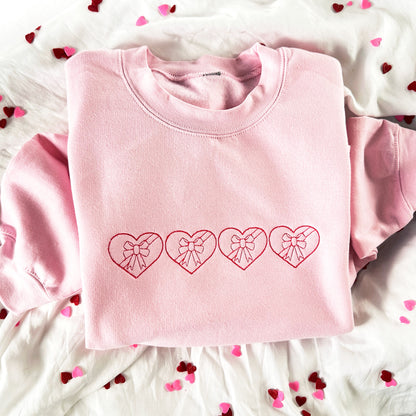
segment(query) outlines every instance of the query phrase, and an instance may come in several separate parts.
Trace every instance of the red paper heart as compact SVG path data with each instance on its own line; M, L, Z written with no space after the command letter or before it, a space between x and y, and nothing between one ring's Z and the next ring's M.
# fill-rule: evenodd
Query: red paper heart
M324 389L326 387L326 383L324 383L319 377L316 382L316 387L317 391L319 389Z
M233 413L231 408L230 407L226 413L222 413L222 415L220 416L233 416Z
M162 253L163 245L162 238L157 234L152 232L148 232L140 235L137 239L130 234L120 233L112 237L108 246L108 252L113 262L123 270L136 279L149 268L152 264L156 262Z
M318 378L318 373L316 372L312 372L314 373L311 373L308 379L310 381L316 383L316 382Z
M66 58L68 58L63 48L55 48L51 50L53 51L53 53L57 59L59 59L63 57Z
M15 107L4 107L3 110L6 116L10 118L14 113Z
M306 397L300 396L296 396L295 399L298 405L298 406L302 406L306 403L307 399Z
M105 390L106 389L109 389L110 387L110 382L108 382L108 383L104 385Z
M341 4L334 3L333 5L332 3L332 6L333 10L337 13L341 12L343 10L344 6Z
M223 230L222 230L218 238L218 243L221 253L234 264L243 270L247 269L250 265L262 255L266 248L267 244L267 236L264 230L258 227L251 227L242 232L235 228L229 227Z
M70 302L76 305L79 305L80 301L80 296L81 295L77 294L75 295L70 298Z
M409 89L407 90L411 90L416 92L416 81L413 81L413 82L409 84L407 88Z
M278 390L276 389L268 389L268 393L275 401L278 397Z
M382 69L382 73L384 74L388 72L392 69L392 65L389 65L389 64L385 62L384 64L383 62Z
M301 415L304 416L311 416L311 415L308 411L304 410L302 410Z
M68 381L72 379L72 373L68 372L61 372L61 380L63 384L67 384Z
M413 120L415 117L415 115L411 115L413 116L404 116L404 120L407 124L411 124Z
M30 33L25 35L25 38L27 42L31 44L33 41L35 37L35 33L33 32Z
M170 10L170 13L174 13L176 10L176 5L173 5Z
M0 122L0 128L5 128L7 124L7 120L5 119L1 119Z
M390 371L384 370L381 372L381 376L380 376L382 380L386 382L390 382L392 379L392 373Z
M98 12L99 10L98 11L98 6L94 4L92 4L88 6L88 10L92 11L93 12Z
M185 362L183 361L181 361L177 367L178 368L176 368L178 372L183 372L187 371L187 366Z
M211 231L205 230L200 230L196 232L191 236L186 232L181 230L171 232L167 237L165 243L165 248L168 255L172 260L189 273L192 274L198 270L214 253L216 246L216 240L215 236Z
M41 26L39 26L34 30L40 30Z
M103 2L102 1L102 0L92 0L92 4L94 5L98 5Z
M198 368L191 363L189 363L186 365L186 369L188 373L189 374L193 374L197 369Z
M285 226L279 226L272 229L270 233L269 240L270 246L273 252L279 256L280 258L293 267L296 268L315 252L319 245L320 239L319 232L314 227L307 225L298 226L294 231L290 228Z
M122 374L118 374L115 378L114 380L116 384L122 384L126 381L124 376Z
M2 319L2 320L6 318L8 314L8 311L7 310L3 308L3 309L0 310L0 319Z

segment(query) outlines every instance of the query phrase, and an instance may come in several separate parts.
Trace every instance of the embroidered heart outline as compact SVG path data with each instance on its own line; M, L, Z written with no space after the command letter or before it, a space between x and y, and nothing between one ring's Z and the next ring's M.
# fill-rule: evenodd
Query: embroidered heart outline
M217 246L217 240L215 236L211 231L203 229L195 232L191 235L187 232L182 230L175 230L168 235L165 240L165 250L167 254L173 261L190 274L194 273L207 261L211 258L214 253ZM201 260L201 253L203 255ZM206 244L208 240L208 245Z
M269 237L269 244L273 252L292 267L296 268L315 252L319 245L320 241L320 235L318 231L315 227L308 225L299 226L294 230L286 226L282 225L273 228L270 232ZM315 236L316 232L317 241L307 241L308 236ZM297 261L292 260L293 254L297 257ZM283 248L278 251L277 248L279 245ZM313 247L313 249L307 249L308 245Z
M227 227L220 232L218 239L218 246L221 253L236 266L243 270L245 270L261 256L267 247L267 234L261 227L249 227L242 232L238 229L233 227ZM250 251L255 250L255 239L261 236L265 237L264 246L259 253L257 253L252 259ZM235 231L231 239L228 234L229 229ZM240 262L244 255L246 265L243 267ZM224 245L226 245L232 251L227 254ZM252 230L252 232L246 235L246 232ZM241 240L244 240L244 245L241 244ZM234 258L231 257L234 253Z
M133 235L126 233L118 233L111 238L108 245L108 252L111 259L115 264L134 278L136 279L154 263L158 260L162 253L163 249L163 241L159 234L152 232L141 233L136 239ZM146 261L150 259L150 263Z

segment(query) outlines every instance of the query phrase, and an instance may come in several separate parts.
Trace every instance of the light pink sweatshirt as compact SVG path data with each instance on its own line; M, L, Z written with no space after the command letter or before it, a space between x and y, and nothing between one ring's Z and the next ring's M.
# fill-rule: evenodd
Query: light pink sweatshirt
M81 292L85 314L86 348L109 349L137 343L161 346L211 346L330 336L351 331L354 326L350 290L358 271L377 256L377 245L411 221L416 204L416 133L388 121L358 116L345 121L343 76L339 62L330 56L287 47L272 49L257 43L234 58L205 55L194 61L164 61L144 46L123 50L82 51L66 62L69 134L38 134L28 141L10 163L1 185L0 299L8 309L18 314L46 303Z

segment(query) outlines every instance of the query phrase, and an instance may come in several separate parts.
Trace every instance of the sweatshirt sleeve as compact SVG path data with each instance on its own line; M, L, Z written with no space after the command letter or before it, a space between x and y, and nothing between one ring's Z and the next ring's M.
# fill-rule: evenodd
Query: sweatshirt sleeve
M351 237L352 257L357 272L369 262L377 258L377 247L390 236L401 229L412 220L416 205L416 132L412 130L401 127L397 124L386 120L364 117L352 117L347 120L347 131L350 148L351 170Z
M0 218L0 301L11 311L18 314L52 301L62 299L80 291L81 287L79 268L78 236L72 198L71 187L67 159L67 135L55 134L37 134L22 146L17 155L13 157L2 178L0 190L1 213Z

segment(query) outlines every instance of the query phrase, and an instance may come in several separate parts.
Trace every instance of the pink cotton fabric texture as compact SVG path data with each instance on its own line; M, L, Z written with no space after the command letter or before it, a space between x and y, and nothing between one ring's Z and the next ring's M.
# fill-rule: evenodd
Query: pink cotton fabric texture
M86 347L92 349L116 348L136 343L161 346L213 346L330 336L350 332L354 326L350 290L358 271L377 256L377 245L411 221L416 203L416 133L388 121L363 117L345 118L343 81L340 63L330 56L287 47L272 49L256 43L233 58L205 55L193 61L164 61L145 45L129 49L86 51L74 55L66 64L69 126L68 135L40 133L27 142L12 161L3 178L1 192L0 300L15 314L82 291L85 314Z

